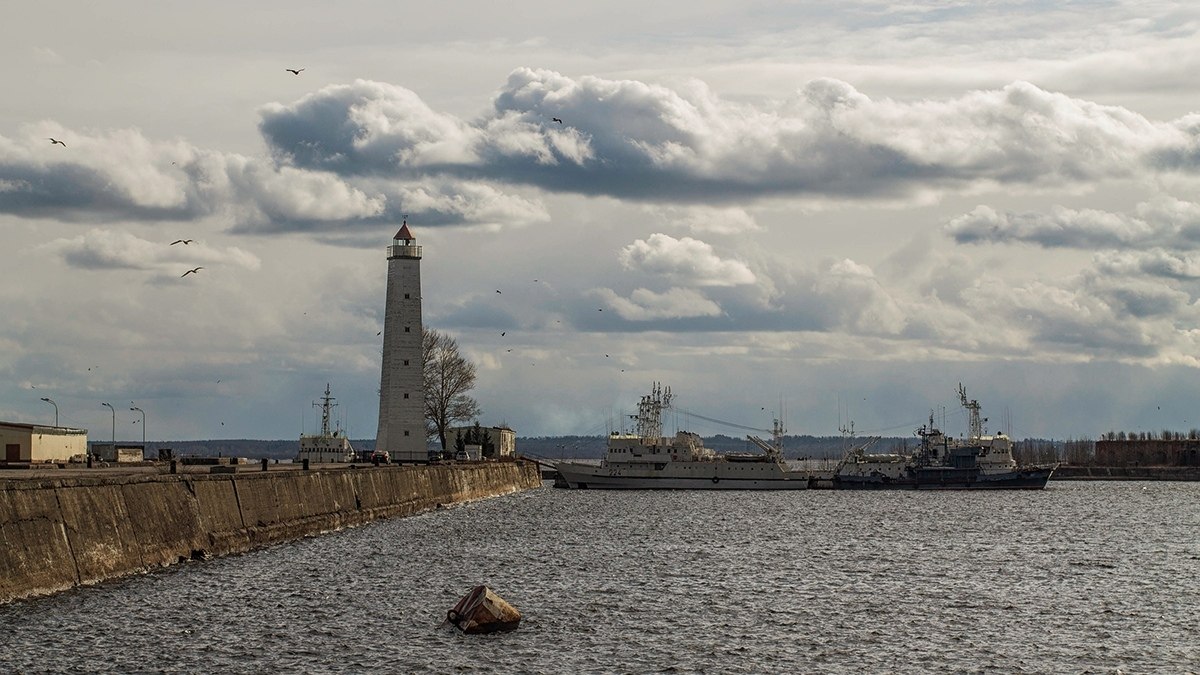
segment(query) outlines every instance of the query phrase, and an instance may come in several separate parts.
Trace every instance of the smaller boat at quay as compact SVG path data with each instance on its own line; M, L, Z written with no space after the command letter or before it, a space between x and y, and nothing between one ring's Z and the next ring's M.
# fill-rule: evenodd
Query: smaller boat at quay
M960 384L958 389L959 399L969 415L969 437L962 439L951 438L935 427L932 414L927 425L923 425L914 433L922 439L916 451L910 454L866 454L872 440L849 451L833 471L832 486L836 489L1040 489L1045 487L1057 465L1019 465L1012 455L1013 443L1006 434L984 435L978 400L967 400L965 388Z
M754 436L748 437L763 453L720 454L704 446L699 434L681 431L669 438L662 437L662 411L670 407L672 398L671 390L655 383L650 394L642 397L636 415L630 415L636 424L634 433L612 432L608 437L605 457L599 465L574 462L559 462L554 465L557 471L555 487L577 489L794 490L809 488L810 476L809 472L792 470L783 460L781 444L784 431L780 420L774 421L773 444Z

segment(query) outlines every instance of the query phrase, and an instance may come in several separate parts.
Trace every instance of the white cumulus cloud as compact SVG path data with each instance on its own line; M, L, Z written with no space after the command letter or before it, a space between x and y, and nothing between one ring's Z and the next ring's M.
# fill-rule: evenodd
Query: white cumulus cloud
M744 262L722 259L708 243L688 237L677 239L662 233L655 233L645 240L637 240L623 248L619 256L620 262L627 268L662 276L675 282L701 286L731 286L754 283L756 279L754 274Z

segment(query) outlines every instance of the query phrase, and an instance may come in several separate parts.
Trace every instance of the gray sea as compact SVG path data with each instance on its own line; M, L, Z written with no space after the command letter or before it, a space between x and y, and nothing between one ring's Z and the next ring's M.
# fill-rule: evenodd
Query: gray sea
M200 562L0 608L0 672L64 672L731 673L987 672L998 673L1200 673L1200 483L1052 483L1042 492L612 492L541 489L332 533L244 555ZM477 583L486 583L525 615L518 631L487 636L465 636L439 626L448 608Z

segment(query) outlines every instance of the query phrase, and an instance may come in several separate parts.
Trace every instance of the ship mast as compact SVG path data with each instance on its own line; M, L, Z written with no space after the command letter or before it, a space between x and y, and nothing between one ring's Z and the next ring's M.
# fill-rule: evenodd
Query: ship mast
M968 400L966 394L964 386L959 382L958 392L962 406L968 411L969 417L969 426L970 440L974 441L980 439L983 434L982 422L980 416L981 405L975 400Z
M321 435L325 437L331 436L330 427L330 417L331 409L339 404L333 403L336 399L330 395L330 387L328 383L320 404L313 402L313 407L319 407L322 411L322 420Z
M629 416L635 421L635 433L649 444L654 444L661 438L662 420L661 415L662 409L670 407L672 399L670 387L662 388L660 383L654 382L651 394L642 396L638 406L638 414Z

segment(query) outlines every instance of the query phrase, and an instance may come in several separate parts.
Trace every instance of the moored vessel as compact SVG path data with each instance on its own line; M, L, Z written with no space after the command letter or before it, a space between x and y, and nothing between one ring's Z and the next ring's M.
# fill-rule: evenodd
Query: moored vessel
M556 487L579 489L694 489L717 490L791 490L809 488L809 472L792 470L783 460L781 443L784 430L779 420L774 421L773 444L753 436L747 438L764 452L723 455L705 447L699 435L680 430L671 438L662 437L662 411L671 405L672 391L655 383L650 394L642 397L637 414L629 416L636 422L633 433L612 432L608 437L605 457L599 465L571 462L559 462L555 464L557 470Z
M307 460L312 463L351 462L356 460L356 454L344 432L339 429L331 430L330 412L335 405L328 383L320 404L314 403L322 412L321 432L317 434L304 434L300 435L299 452L295 461L300 462Z
M834 489L1042 489L1058 465L1019 465L1012 454L1013 443L1006 434L984 435L978 400L967 400L965 389L960 383L958 392L961 403L969 414L969 435L962 439L951 438L935 427L932 413L928 425L923 425L914 433L921 439L918 448L912 454L869 454L865 452L871 442L851 449L835 468L831 482Z

